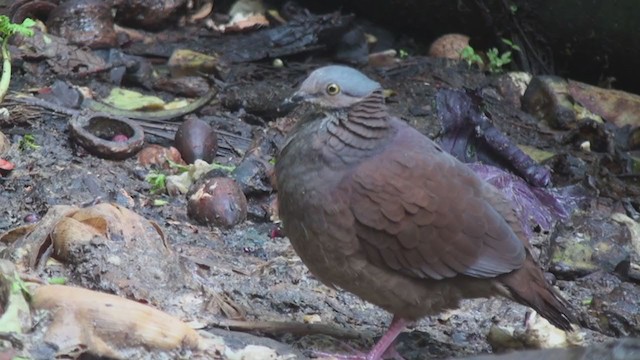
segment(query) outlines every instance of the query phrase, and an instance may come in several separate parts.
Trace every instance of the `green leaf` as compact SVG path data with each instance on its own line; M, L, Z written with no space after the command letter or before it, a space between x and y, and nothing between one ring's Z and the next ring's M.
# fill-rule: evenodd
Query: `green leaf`
M62 277L52 277L47 280L47 281L49 284L56 285L62 285L66 284L67 280L66 278Z
M33 19L29 18L25 18L22 23L22 27L27 28L28 28L32 27L36 25L36 23Z
M18 334L22 333L23 325L28 321L29 307L27 300L30 295L25 283L20 278L17 272L14 271L13 274L5 273L0 273L0 284L9 283L10 289L5 300L6 304L3 304L4 308L2 314L0 314L0 333L14 333Z
M178 173L182 173L188 171L190 167L188 166L190 165L185 165L177 163L169 159L167 159L167 161L169 164L171 168L179 170L178 171Z
M155 199L153 203L153 205L158 207L166 205L169 203L167 200L161 199Z
M130 110L162 109L166 104L162 99L156 96L142 94L138 92L121 88L112 88L109 95L102 101L107 104L120 109Z
M511 55L512 55L511 51L506 51L508 52L503 53L500 58L501 64L502 65L503 65L507 64L511 62Z
M32 150L36 150L41 147L39 146L41 145L37 145L35 136L32 134L25 134L19 143L19 149L22 151Z
M517 146L524 152L537 162L541 162L546 160L550 158L555 155L555 153L539 149L535 147L524 145L522 145L518 144Z
M475 51L471 46L467 46L460 51L460 55L461 59L466 61L469 67L474 64L479 64L477 65L482 66L484 63L482 59Z
M504 38L502 38L501 41L511 47L514 46L513 42L511 40Z
M521 51L521 49L518 45L514 44L511 40L504 38L502 38L501 41L507 45L512 49L516 51Z
M12 291L16 293L21 292L26 293L24 294L30 295L30 292L25 282L21 279L17 273L16 274L15 272L13 281L11 285L12 287Z
M511 57L512 55L511 51L507 51L501 54L499 53L498 49L494 47L487 51L487 56L489 60L489 72L497 72L501 71L503 66L511 63L512 59Z
M18 24L12 23L8 17L4 15L0 15L0 37L5 38L12 35L16 33L27 36L33 36L34 32L30 28L36 24L34 20L27 18L23 20L22 24Z
M156 171L152 171L144 178L151 186L151 193L161 193L165 191L166 187L166 175Z
M216 163L212 163L211 165L212 169L217 169L222 170L228 172L232 172L235 168L235 166L231 165L225 165Z

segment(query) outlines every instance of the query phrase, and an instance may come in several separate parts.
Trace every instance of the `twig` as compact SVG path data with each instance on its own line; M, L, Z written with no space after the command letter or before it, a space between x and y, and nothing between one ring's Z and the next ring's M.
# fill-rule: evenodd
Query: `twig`
M354 331L341 329L334 326L323 324L311 324L295 322L256 321L222 320L209 325L219 328L223 328L236 331L257 331L274 335L287 333L299 336L318 334L328 335L340 339L358 339L361 335Z

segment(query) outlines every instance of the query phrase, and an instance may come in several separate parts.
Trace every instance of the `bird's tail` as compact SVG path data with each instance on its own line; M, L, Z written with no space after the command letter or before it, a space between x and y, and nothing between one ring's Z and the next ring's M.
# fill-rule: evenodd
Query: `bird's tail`
M503 275L498 278L499 283L506 287L509 296L519 303L530 307L555 326L563 330L572 330L571 323L577 322L572 306L547 282L541 269L533 259L529 253L523 267L508 274Z

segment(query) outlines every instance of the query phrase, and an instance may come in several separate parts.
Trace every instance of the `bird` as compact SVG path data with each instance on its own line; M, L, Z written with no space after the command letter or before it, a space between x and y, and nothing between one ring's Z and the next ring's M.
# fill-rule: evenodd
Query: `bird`
M512 204L498 189L478 177L472 170L403 120L389 113L381 85L356 69L341 65L329 65L313 70L286 102L293 104L310 103L314 115L299 119L284 141L276 160L275 173L279 214L284 232L298 256L316 278L332 288L342 288L394 315L388 329L367 354L356 354L347 358L377 360L393 351L395 339L410 324L424 317L457 307L461 299L502 296L532 308L558 328L571 331L575 319L571 306L546 280L541 268L533 257L530 245Z

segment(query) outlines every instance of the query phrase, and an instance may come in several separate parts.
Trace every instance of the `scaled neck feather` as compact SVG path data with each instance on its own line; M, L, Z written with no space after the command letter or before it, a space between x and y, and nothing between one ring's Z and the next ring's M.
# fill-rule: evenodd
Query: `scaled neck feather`
M382 143L386 142L386 139L392 130L389 121L389 115L384 100L382 89L375 91L365 98L348 108L333 114L326 128L332 137L328 143L337 150L341 150L346 147L355 150L370 150L376 148Z

